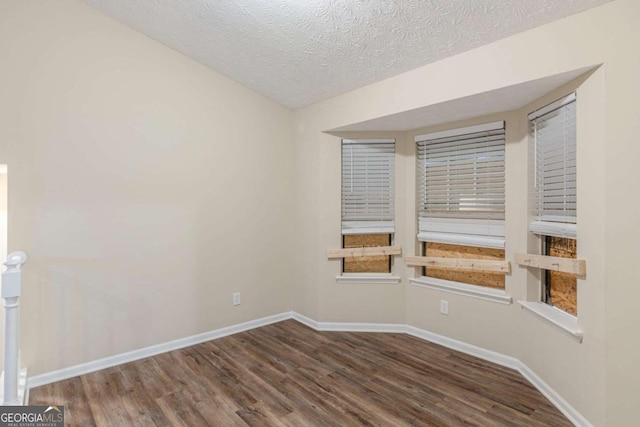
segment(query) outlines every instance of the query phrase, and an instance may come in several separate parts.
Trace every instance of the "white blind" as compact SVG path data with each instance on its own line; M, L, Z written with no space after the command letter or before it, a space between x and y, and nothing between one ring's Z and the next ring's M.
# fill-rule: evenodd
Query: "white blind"
M395 158L395 139L372 139L350 140L343 139L342 144L342 234L381 233L394 233L394 186Z
M417 141L418 237L420 241L456 244L481 247L504 248L505 186L505 136L504 121L417 136Z
M574 93L549 105L529 115L533 165L533 215L534 219L530 225L530 231L537 234L563 237L576 238L576 97Z

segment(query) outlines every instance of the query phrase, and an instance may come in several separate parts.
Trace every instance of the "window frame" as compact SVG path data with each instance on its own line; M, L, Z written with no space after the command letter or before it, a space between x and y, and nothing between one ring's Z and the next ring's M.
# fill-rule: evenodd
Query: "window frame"
M440 243L470 247L505 249L506 176L506 122L502 120L472 126L453 128L449 130L415 136L416 150L416 199L418 230L417 238L421 255L425 255L427 243ZM429 201L427 193L428 185L428 145L433 140L433 144L444 143L442 152L459 144L463 146L473 142L465 151L459 150L450 156L440 154L440 159L451 157L455 160L471 155L474 172L488 165L500 171L501 182L486 185L480 181L490 174L474 173L472 190L477 198L486 194L495 197L493 193L497 187L501 204L498 213L492 212L469 219L449 216L450 220L446 218L429 217L427 205ZM506 294L506 288L498 288L476 284L448 280L427 276L426 268L421 268L419 277L410 281L414 284L477 297L503 303L511 303L511 297ZM457 221L462 225L457 228L463 233L451 232L452 225ZM455 188L446 193L448 198L453 194L461 194L460 189ZM481 152L484 146L487 153ZM476 185L479 180L483 185Z
M345 236L360 234L364 235L381 234L389 234L388 246L392 246L395 238L395 198L397 142L395 138L342 138L341 143L341 247L345 249ZM345 219L345 170L350 170L351 174L349 177L353 177L355 167L345 168L345 146L368 146L372 149L376 144L387 145L387 152L383 148L383 153L374 158L385 163L388 176L387 186L388 196L387 205L378 221L355 217L351 214ZM342 259L340 273L336 278L336 282L353 284L362 283L399 283L401 278L393 275L393 256L388 255L388 267L387 272L345 272L346 259ZM392 145L392 152L389 157L388 145ZM356 211L360 207L351 205ZM354 159L355 155L351 153L350 159ZM387 160L380 160L383 156ZM379 176L374 178L385 179ZM369 196L365 194L367 201ZM370 226L366 224L370 221Z
M532 274L529 284L537 289L535 300L525 300L517 301L522 308L536 317L547 322L558 330L580 343L583 341L583 332L579 325L578 317L571 314L555 306L543 302L542 293L547 269L542 269L537 272L534 279ZM545 253L543 245L549 232L554 233L556 237L572 238L576 239L577 247L579 242L577 231L578 213L576 209L575 224L544 227L540 222L536 224L536 215L533 211L536 206L530 206L529 214L531 218L527 225L530 238L535 239L535 243L541 254ZM555 109L564 102L573 98L572 102L575 102L576 120L575 124L577 133L577 95L575 91L572 93L564 96L536 110L527 116L529 152L529 167L530 181L528 190L531 201L536 199L531 195L534 190L535 180L534 168L536 168L533 143L531 141L531 119L537 115L540 116ZM576 139L576 207L577 209L577 186L578 182L577 165L578 144ZM579 276L576 283L576 300L578 301L578 289L580 281Z
M572 92L534 111L527 116L528 122L528 140L530 153L529 170L531 175L530 196L532 200L531 213L531 220L528 226L530 232L535 235L542 255L548 255L548 241L550 237L576 239L576 248L578 243L577 228L577 168L577 92ZM549 164L544 164L545 159L544 150L549 150L549 146L556 150L562 147L562 153L553 157L562 161L562 173L562 184L564 192L561 196L552 193L560 190L545 190L545 175L549 169ZM573 329L572 333L577 332L577 316L551 303L550 299L546 295L550 282L550 270L541 269L538 282L539 290L537 303L550 307L575 320L576 324L569 322ZM560 117L558 121L561 125L562 136L555 139L540 143L538 139L538 123L546 124L555 117ZM562 197L565 205L562 215L545 215L545 198L555 198ZM575 298L578 302L578 278L576 278L576 293ZM576 206L566 208L567 199ZM555 312L546 310L542 311L548 315ZM567 123L574 126L567 131ZM545 191L549 191L551 195L545 197ZM542 143L548 146L541 147ZM555 126L552 122L549 126ZM575 200L571 201L572 196Z

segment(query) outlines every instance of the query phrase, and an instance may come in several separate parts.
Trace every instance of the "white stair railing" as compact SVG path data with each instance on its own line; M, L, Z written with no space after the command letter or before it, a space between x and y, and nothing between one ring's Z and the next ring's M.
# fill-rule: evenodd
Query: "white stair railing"
M5 315L5 324L4 361L2 405L21 405L23 397L19 391L20 362L19 359L19 304L18 300L21 294L21 284L22 266L27 260L27 254L21 251L16 251L8 254L7 261L3 264L8 268L2 275L2 280L0 294L4 301Z

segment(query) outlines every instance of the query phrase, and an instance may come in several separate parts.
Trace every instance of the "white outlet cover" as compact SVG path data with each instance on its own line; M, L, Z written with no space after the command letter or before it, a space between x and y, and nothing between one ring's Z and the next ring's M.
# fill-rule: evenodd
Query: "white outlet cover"
M440 313L446 315L448 315L448 301L444 300L441 300L440 303Z

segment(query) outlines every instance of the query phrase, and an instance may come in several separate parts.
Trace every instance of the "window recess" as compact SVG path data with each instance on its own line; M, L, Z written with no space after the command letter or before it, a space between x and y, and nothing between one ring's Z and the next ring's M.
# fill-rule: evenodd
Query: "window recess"
M350 234L343 236L343 249L329 249L327 252L327 259L343 259L343 274L382 273L390 273L391 269L391 256L402 254L401 247L397 246L391 246L391 234L368 234L362 235Z
M515 258L518 265L542 270L540 285L540 301L573 316L577 316L577 279L586 277L586 262L577 258L577 204L576 155L577 151L576 136L576 95L573 93L550 104L528 115L532 181L533 185L531 191L532 220L529 226L530 232L539 236L540 250L541 254L516 254Z
M542 270L541 281L541 292L540 301L563 311L573 316L577 316L577 278L586 278L586 261L576 259L577 251L576 240L552 236L544 236L541 240L544 255L526 254L516 254L515 258L517 263L522 266L536 268Z
M418 241L422 242L423 257L407 257L408 265L421 266L423 276L447 281L504 289L504 274L510 270L510 264L504 260L505 230L504 224L505 210L505 127L503 121L416 136L417 150L417 191Z
M342 248L327 250L328 259L339 258L343 260L342 273L391 273L392 255L401 255L401 248L392 244L395 227L394 215L395 211L395 139L342 139L341 220Z

